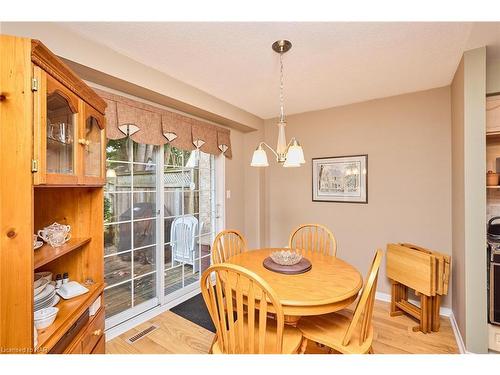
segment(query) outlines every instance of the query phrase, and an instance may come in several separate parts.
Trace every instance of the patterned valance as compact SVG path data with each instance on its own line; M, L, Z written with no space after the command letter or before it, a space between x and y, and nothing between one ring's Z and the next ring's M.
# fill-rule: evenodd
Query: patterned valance
M104 91L95 89L107 104L106 113L106 131L108 139L120 139L128 136L136 142L145 144L162 145L168 143L177 148L190 151L197 148L206 153L217 155L222 153L230 159L232 155L229 130L209 123L174 112L163 109Z

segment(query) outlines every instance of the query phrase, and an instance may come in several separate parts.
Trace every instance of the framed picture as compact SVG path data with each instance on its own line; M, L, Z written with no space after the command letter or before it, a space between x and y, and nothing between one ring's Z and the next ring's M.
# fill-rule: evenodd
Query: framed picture
M368 155L354 155L352 156L330 157L312 159L313 174L312 179L312 201L331 202L368 203Z

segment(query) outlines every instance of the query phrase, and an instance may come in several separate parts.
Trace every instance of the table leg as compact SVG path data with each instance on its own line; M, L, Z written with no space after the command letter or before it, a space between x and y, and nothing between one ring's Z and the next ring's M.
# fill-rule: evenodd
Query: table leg
M302 341L301 346L299 352L300 354L304 354L307 348L308 340L308 339L304 337Z
M420 323L421 332L426 333L428 332L428 301L427 297L423 294L421 294Z
M441 296L440 295L436 295L433 299L433 316L432 331L437 332L439 331L440 327L440 300Z

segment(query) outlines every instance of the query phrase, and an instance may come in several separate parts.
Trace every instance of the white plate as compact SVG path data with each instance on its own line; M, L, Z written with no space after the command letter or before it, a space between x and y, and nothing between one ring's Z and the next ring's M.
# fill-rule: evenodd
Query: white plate
M39 303L37 303L34 305L34 309L37 310L41 309L39 308L47 307L51 305L53 300L55 296L55 292L54 295L52 295L47 299Z
M34 282L34 296L36 296L43 291L49 282L45 279L43 278L41 278Z
M62 298L67 299L69 299L83 294L88 292L89 290L77 282L75 281L71 281L67 283L62 285L58 290L57 288L57 294L59 294Z
M44 242L42 241L36 241L36 243L34 245L34 250L35 250L43 246Z
M52 292L44 298L36 301L34 303L35 306L38 306L52 300L55 294L56 294L54 290L53 292Z
M47 298L49 295L55 291L55 287L50 284L47 284L45 288L42 292L35 296L34 300L35 304L40 301Z
M34 311L38 311L44 308L53 307L60 301L60 297L56 294L54 296L47 301L41 304L37 305L34 306Z

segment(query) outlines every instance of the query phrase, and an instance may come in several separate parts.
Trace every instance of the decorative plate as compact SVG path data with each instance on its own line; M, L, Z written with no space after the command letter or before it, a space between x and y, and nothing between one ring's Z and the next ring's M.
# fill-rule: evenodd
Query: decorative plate
M263 266L267 269L274 272L291 275L304 273L309 271L312 267L311 263L307 258L303 258L297 263L293 265L281 265L274 262L271 257L266 257L263 262Z

